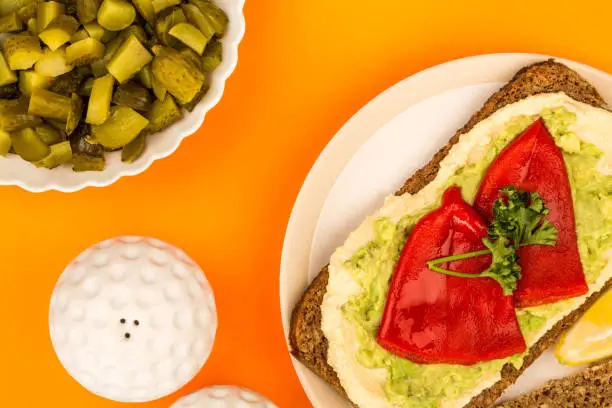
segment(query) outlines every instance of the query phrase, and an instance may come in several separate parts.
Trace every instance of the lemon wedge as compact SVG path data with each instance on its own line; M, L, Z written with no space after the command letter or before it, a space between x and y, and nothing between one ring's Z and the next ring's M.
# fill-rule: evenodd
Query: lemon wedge
M583 316L575 325L564 334L555 351L555 355L561 364L573 366L578 365L589 364L606 358L612 356L612 290L610 290L599 299Z

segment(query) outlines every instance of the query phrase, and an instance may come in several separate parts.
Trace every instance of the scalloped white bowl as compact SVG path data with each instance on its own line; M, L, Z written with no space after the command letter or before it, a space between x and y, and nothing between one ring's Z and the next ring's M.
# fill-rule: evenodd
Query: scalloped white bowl
M218 103L224 91L225 83L236 67L238 59L238 47L244 35L245 25L243 10L245 0L215 0L215 3L227 13L230 21L226 34L222 40L223 46L223 62L210 76L210 90L203 99L192 112L185 112L182 120L147 140L147 146L143 155L133 163L128 164L121 162L120 152L106 153L106 169L101 172L91 172L75 173L68 164L51 170L36 167L15 155L0 159L0 185L15 185L32 192L42 192L52 190L64 192L74 192L87 187L101 187L108 186L124 176L132 176L143 172L156 160L169 156L176 150L183 139L197 131L203 123L206 113Z

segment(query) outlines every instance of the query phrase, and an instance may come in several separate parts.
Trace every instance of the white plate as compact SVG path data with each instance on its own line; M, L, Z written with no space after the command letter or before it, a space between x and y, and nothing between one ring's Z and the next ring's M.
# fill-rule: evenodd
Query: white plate
M287 228L281 260L280 297L284 329L287 337L292 310L309 283L328 262L331 254L361 222L364 218L382 205L384 197L393 193L409 176L426 163L439 148L446 144L457 128L461 127L492 93L509 80L522 67L551 57L532 54L493 54L457 60L428 69L404 80L382 93L355 115L336 135L322 153L311 170L298 196ZM530 368L503 397L508 398L527 392L555 377L563 377L577 370L558 365L552 354L548 353ZM349 407L348 403L340 397L322 380L295 359L294 366L305 391L315 407ZM612 101L612 76L589 66L566 60L556 59L577 71L593 84L607 101Z
M66 192L74 192L89 186L102 187L113 183L123 176L131 176L143 172L156 160L167 157L175 151L183 139L197 131L203 123L206 113L218 103L223 93L226 81L236 67L238 59L238 47L244 35L245 29L245 21L243 13L244 0L214 0L228 15L230 23L223 39L223 62L210 76L210 89L203 99L192 112L185 112L182 120L147 140L147 145L143 156L133 163L128 164L121 162L120 152L106 153L107 162L105 171L75 173L68 164L52 170L36 167L15 155L0 159L0 185L16 185L32 192L41 192L51 190Z

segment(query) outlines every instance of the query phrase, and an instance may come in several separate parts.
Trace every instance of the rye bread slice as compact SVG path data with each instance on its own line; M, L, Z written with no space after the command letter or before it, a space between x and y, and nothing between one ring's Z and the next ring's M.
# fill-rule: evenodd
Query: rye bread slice
M562 64L551 60L546 60L523 68L502 88L490 97L481 109L475 113L463 128L459 129L446 145L438 151L430 162L411 176L395 194L400 195L406 193L415 194L434 179L439 169L439 164L458 140L460 135L469 131L479 122L485 119L504 106L517 102L529 96L544 93L563 92L574 99L598 107L605 107L605 102L594 87L574 71ZM329 276L326 265L308 288L293 312L289 336L292 354L301 362L326 381L342 395L347 396L334 370L327 362L328 343L321 328L321 306L326 290ZM503 367L501 381L472 399L466 408L485 408L491 406L501 395L536 358L557 340L561 333L574 323L595 301L601 293L593 295L577 310L560 322L541 339L531 350L520 370L509 364ZM612 281L607 284L606 289L612 285Z
M576 375L557 380L550 381L542 387L530 393L524 395L512 401L500 404L499 408L597 408L612 407L612 360L604 363L591 367Z

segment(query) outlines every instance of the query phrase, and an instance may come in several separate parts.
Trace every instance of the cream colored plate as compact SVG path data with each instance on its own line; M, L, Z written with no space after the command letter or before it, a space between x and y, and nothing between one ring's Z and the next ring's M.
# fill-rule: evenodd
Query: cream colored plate
M434 67L407 78L381 94L359 111L333 138L313 166L298 196L287 228L281 261L280 298L285 334L288 334L291 311L310 282L327 262L334 249L343 243L347 236L365 217L382 205L382 199L397 189L407 177L430 160L432 156L469 118L495 90L508 81L522 67L551 57L532 54L493 54L457 60ZM526 372L512 389L503 396L508 398L528 391L552 378L565 376L576 371L559 365L548 353ZM295 369L306 392L315 408L348 407L350 406L319 378L294 359ZM612 76L589 66L566 60L557 59L580 73L596 87L607 101L612 101Z

